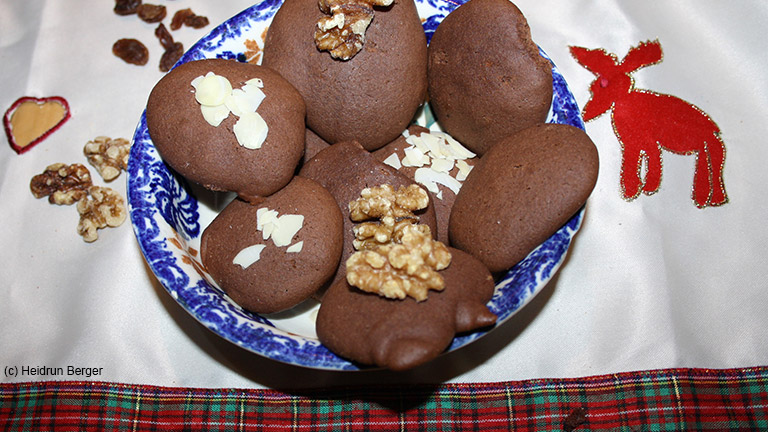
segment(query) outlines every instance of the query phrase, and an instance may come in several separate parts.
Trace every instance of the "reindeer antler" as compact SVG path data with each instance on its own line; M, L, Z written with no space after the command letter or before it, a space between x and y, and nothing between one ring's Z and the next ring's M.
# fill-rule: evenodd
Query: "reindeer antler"
M658 40L642 42L636 47L632 47L619 65L620 70L624 73L629 74L641 68L659 63L662 59L662 51L660 42Z
M595 75L601 75L610 71L616 67L618 63L618 60L615 55L607 53L604 49L590 49L574 46L570 46L570 51L573 57L583 66Z

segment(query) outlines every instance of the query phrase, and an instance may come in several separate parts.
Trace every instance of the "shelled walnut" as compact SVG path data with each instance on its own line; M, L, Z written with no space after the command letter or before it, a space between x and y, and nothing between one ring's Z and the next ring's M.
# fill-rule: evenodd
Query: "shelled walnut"
M350 218L357 222L376 218L383 219L388 217L395 218L414 217L414 212L426 208L429 203L429 198L426 191L416 184L412 184L406 187L400 187L396 192L390 184L366 188L361 191L361 197L349 203Z
M30 182L30 190L37 199L47 196L50 203L60 205L70 205L86 197L88 193L88 189L92 186L92 179L89 171L84 165L76 163L68 165L63 163L57 163L47 166L43 173L34 176Z
M403 230L406 226L410 226L415 224L419 221L413 218L404 218L391 224L371 222L365 222L353 227L354 238L353 245L356 250L364 250L373 249L379 246L391 243L399 243L402 237ZM420 227L429 227L425 225L415 225Z
M381 220L376 222L363 222L353 228L355 237L353 244L356 250L371 249L381 245L399 241L404 227L418 223L418 218L414 215L415 211L423 209L430 203L427 193L420 186L413 184L406 187L400 187L396 192L391 185L386 184L364 189L361 193L361 197L349 203L350 217L353 221L358 222L374 219Z
M84 153L89 163L96 168L105 181L110 181L119 176L122 170L127 169L131 143L123 138L112 139L105 136L100 136L85 144Z
M111 188L94 186L89 189L90 198L86 198L78 201L77 208L80 218L77 230L86 242L94 242L98 237L97 230L106 227L116 227L121 225L125 221L127 214L124 198Z
M318 20L314 36L317 49L329 51L332 57L341 60L348 60L355 56L362 48L365 41L365 33L374 16L373 6L390 6L394 0L319 0L319 9L326 15Z
M404 299L407 295L418 301L426 300L429 290L443 290L446 284L438 271L444 269L450 264L451 256L445 245L432 239L429 227L422 225L407 225L402 230L401 243L392 243L368 250L355 252L346 262L347 280L349 284L367 292L376 293L385 297L395 299Z

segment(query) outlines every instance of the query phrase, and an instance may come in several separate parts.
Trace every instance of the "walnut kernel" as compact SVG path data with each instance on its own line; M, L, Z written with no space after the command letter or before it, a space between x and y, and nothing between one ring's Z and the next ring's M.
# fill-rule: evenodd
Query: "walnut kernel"
M400 187L396 192L391 185L385 184L384 185L366 188L361 193L361 197L349 203L350 218L357 222L377 218L381 219L390 218L413 218L415 211L426 208L430 202L426 191L416 184L412 184L406 187Z
M349 284L367 292L376 293L385 297L395 299L404 299L407 295L418 301L426 300L429 289L441 291L446 285L439 272L450 264L451 256L446 246L442 243L432 239L429 228L423 225L407 225L402 228L401 243L392 243L371 249L356 252L346 261L347 279Z
M374 16L373 6L390 6L394 0L319 0L319 8L326 15L318 20L314 36L317 49L329 51L332 57L341 60L348 60L355 56L362 48L365 41L365 33Z
M30 182L30 189L33 195L38 199L48 195L48 199L51 204L66 205L70 205L85 198L88 194L88 190L92 185L92 179L89 171L84 165L76 163L69 165L62 163L56 163L48 166L42 174L35 175Z
M123 138L112 139L104 136L100 136L85 144L84 153L89 163L96 168L105 181L109 181L113 180L119 176L122 170L127 169L131 143Z
M97 230L106 227L116 227L121 225L125 221L127 214L124 198L114 190L106 187L92 186L88 191L90 195L91 199L88 198L78 201L77 206L78 213L80 214L80 220L77 228L78 232L86 242L94 242L98 237Z

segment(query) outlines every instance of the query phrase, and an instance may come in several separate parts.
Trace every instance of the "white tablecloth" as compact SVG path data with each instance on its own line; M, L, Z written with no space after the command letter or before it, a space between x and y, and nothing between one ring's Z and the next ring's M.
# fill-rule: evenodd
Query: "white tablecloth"
M535 41L551 56L582 106L590 99L589 85L595 77L571 57L569 46L602 48L620 58L642 41L659 39L665 54L662 62L635 72L635 87L673 95L699 107L719 125L727 152L723 178L730 201L721 207L697 208L690 199L695 157L663 152L663 181L658 193L627 201L620 196L621 148L607 113L586 125L601 155L598 183L587 204L584 222L557 277L521 312L481 340L404 375L381 371L346 373L323 372L280 364L240 349L196 323L163 289L146 266L129 222L118 228L101 230L97 241L88 245L76 233L78 214L73 208L54 206L31 196L28 181L53 162L87 164L81 148L98 135L131 138L152 86L163 76L157 66L162 50L153 33L156 25L113 14L111 2L23 0L0 0L0 105L3 111L21 96L64 96L71 106L72 119L27 154L17 156L5 142L0 147L0 366L3 382L54 379L86 379L171 386L292 388L311 386L395 382L485 382L547 377L570 377L638 370L677 367L723 368L768 365L768 231L765 224L768 175L768 90L765 30L768 25L768 3L760 0L737 1L517 1L528 19ZM206 29L181 28L172 35L187 48L216 25L250 5L248 1L158 0L170 13L188 7L212 21ZM127 36L142 40L151 52L148 66L127 65L110 53L113 42ZM12 366L102 368L95 376L10 376L6 371ZM109 185L125 195L124 174ZM105 184L92 169L97 184Z

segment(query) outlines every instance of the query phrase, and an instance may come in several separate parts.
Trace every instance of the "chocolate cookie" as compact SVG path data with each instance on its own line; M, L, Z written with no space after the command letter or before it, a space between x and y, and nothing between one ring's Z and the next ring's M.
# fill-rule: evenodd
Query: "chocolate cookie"
M494 285L491 275L482 263L468 254L458 250L449 248L452 256L450 265L440 272L445 280L445 288L441 291L430 291L427 300L418 302L409 297L402 300L394 300L361 291L349 285L346 280L340 280L329 288L319 310L316 326L318 337L323 344L339 356L367 365L374 365L395 370L405 370L427 362L442 353L450 344L456 333L471 331L495 324L496 316L485 307L493 293Z
M551 104L553 90L552 86L551 63L539 54L539 49L532 39L527 21L518 8L509 0L470 0L451 12L436 29L429 46L429 67L428 71L430 104L443 129L471 150L481 156L497 141L522 129L545 121Z
M342 215L331 194L314 181L297 176L287 186L256 205L236 199L223 210L204 231L201 242L201 255L203 263L215 281L233 300L247 310L258 313L278 312L292 307L309 297L332 277L338 266L342 248Z
M413 0L395 0L390 7L374 7L374 18L365 32L365 41L360 52L347 61L335 59L326 51L319 50L313 37L319 19L327 16L320 10L317 0L286 0L274 17L265 40L263 63L277 71L295 86L307 103L307 125L326 141L331 143L356 140L369 150L380 148L397 137L408 125L426 97L426 38Z
M583 130L572 126L557 124L541 124L526 129L501 141L482 157L469 175L456 198L449 221L449 234L452 245L477 257L494 273L509 269L557 230L584 205L596 184L599 161L595 145Z
M357 224L349 218L349 203L359 198L362 190L366 188L388 184L396 188L413 184L413 181L393 168L376 160L373 155L361 147L359 143L352 141L337 143L320 152L303 166L299 175L316 181L327 189L335 199L343 215L344 227L343 231L344 243L342 255L339 268L331 284L345 277L345 269L344 264L349 256L355 251L353 243L354 238L353 227ZM428 225L433 235L436 235L437 230L434 206L431 202L425 209L415 213L419 219L419 223Z
M373 152L377 159L395 168L416 182L425 186L432 195L437 219L437 240L449 245L448 227L450 212L457 193L466 177L478 159L460 144L445 133L433 132L426 128L418 125L413 125L394 141L384 147ZM406 157L414 151L418 161L409 160L413 157Z
M274 193L290 181L303 153L305 128L305 105L299 93L277 73L265 67L221 59L190 61L172 70L155 85L149 97L146 114L148 131L156 148L166 163L184 177L211 190L236 192L242 198L251 201ZM235 115L224 102L209 109L223 115L214 117L213 122L221 121L216 127L206 119L199 98L216 93L212 89L220 90L219 95L245 93L250 95L262 93L263 99L253 112L252 105ZM208 85L195 89L192 82L209 74ZM267 133L263 142L255 142L251 139L260 133ZM217 77L225 77L232 89L226 88ZM253 98L245 97L245 105L255 102ZM249 81L255 78L261 81Z
M318 152L330 146L330 144L321 138L315 133L311 129L307 128L305 132L305 149L304 154L302 158L302 164L305 163L315 156Z

